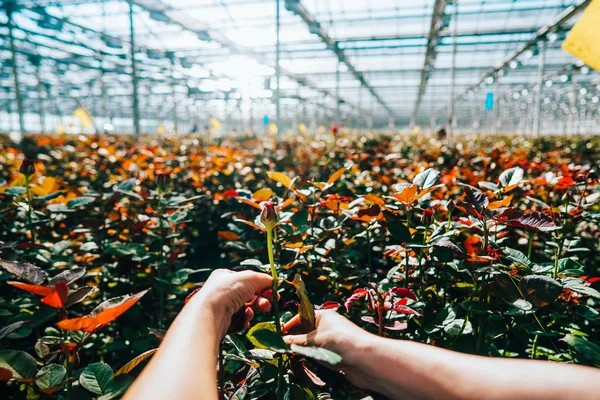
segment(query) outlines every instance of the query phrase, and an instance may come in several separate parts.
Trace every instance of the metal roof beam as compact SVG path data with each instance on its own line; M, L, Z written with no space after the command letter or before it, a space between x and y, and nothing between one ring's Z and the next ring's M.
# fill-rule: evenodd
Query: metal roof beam
M217 43L233 52L245 55L254 59L264 65L269 65L265 55L248 48L239 45L218 32L213 31L209 31L209 29L199 28L200 22L193 18L188 16L185 11L179 10L168 5L159 0L135 0L133 3L150 12L161 12L168 18L171 23L180 26L186 30L196 34L200 40L209 41L211 40ZM301 86L317 91L325 96L335 98L335 94L322 89L306 80L304 77L300 77L282 68L280 70L282 74L290 79L295 81ZM349 103L345 103L352 108L361 112L356 105Z
M412 115L412 124L416 123L416 119L425 90L431 73L434 68L435 62L437 55L436 47L440 39L440 32L449 25L449 21L445 19L446 15L445 13L446 7L452 1L444 0L435 0L432 15L429 32L427 39L427 44L423 69L422 68L419 86Z
M576 4L571 6L556 17L554 21L538 30L533 38L523 44L512 53L507 56L501 64L488 70L477 82L462 93L461 95L457 96L456 101L464 100L470 92L474 91L483 85L488 77L496 78L498 73L506 69L514 61L527 51L537 46L537 43L541 40L546 40L547 36L561 29L559 27L587 7L591 0L584 0Z
M363 73L357 70L346 55L343 50L339 48L338 44L325 30L321 25L309 12L299 0L285 0L285 8L299 16L307 24L310 33L317 35L329 50L333 51L338 59L338 61L343 63L347 66L348 70L373 97L387 112L391 118L396 118L395 114L382 98L376 92L365 79ZM335 101L340 101L340 98Z

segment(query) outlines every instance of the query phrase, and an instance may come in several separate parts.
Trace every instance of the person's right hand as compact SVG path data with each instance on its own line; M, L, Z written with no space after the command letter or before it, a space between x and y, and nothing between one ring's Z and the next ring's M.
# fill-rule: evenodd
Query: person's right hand
M341 364L334 367L343 373L351 383L359 388L368 389L372 387L373 381L368 372L363 370L365 353L367 347L375 337L333 310L316 311L316 329L308 333L293 335L287 333L296 332L301 325L298 315L291 319L283 328L284 340L288 345L312 346L324 348L339 354L342 358Z

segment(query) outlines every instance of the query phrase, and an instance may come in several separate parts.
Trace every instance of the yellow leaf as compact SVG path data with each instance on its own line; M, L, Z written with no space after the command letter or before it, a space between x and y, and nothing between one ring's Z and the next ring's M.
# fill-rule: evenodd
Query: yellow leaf
M263 344L258 340L254 337L254 333L258 330L266 329L273 332L277 332L277 328L273 322L260 322L255 325L247 332L246 336L248 339L256 348L267 349L268 347Z
M590 3L582 16L573 27L562 45L562 49L579 59L595 70L600 71L600 31L598 28L598 23L600 20L600 1L596 0Z
M158 351L158 348L152 349L141 354L136 357L130 361L118 370L113 376L117 376L124 373L126 374L133 370L134 368Z
M280 172L267 172L267 176L271 179L282 184L284 187L289 188L292 183L292 180L286 175Z
M284 247L287 248L294 249L298 248L302 248L303 246L303 242L301 241L297 241L299 242L290 242L285 244Z
M269 188L264 188L257 190L253 195L254 199L259 202L266 201L270 199L273 194L273 191Z
M303 327L306 332L310 332L314 330L316 326L316 320L314 307L310 301L307 295L305 285L301 278L299 274L296 274L293 281L289 283L291 283L295 288L300 301L298 314Z
M342 168L340 169L330 176L327 182L328 185L332 185L336 180L340 178L342 174L346 171L346 168Z

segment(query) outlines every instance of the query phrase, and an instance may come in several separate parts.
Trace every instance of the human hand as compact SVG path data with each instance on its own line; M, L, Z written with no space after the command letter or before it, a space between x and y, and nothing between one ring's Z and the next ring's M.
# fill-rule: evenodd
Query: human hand
M219 319L219 331L223 337L230 328L240 330L248 328L255 311L262 312L270 312L273 296L272 291L266 289L272 286L272 276L252 271L236 272L224 269L217 269L211 273L208 279L201 288L191 294L188 301L201 310L211 310Z
M351 383L360 388L366 389L370 387L372 383L367 371L363 371L365 351L368 345L375 337L333 310L322 310L316 312L316 329L308 333L294 334L302 327L298 315L286 323L282 331L284 335L284 341L289 345L311 346L324 348L339 354L342 358L341 364L336 366L346 377Z

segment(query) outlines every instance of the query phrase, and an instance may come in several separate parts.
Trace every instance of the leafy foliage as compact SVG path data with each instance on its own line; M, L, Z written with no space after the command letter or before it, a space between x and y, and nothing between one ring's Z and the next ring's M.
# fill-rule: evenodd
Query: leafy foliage
M149 359L188 296L216 268L269 270L264 224L260 221L261 202L271 201L279 216L272 243L277 274L290 283L279 286L280 325L299 313L303 332L315 328L315 309L336 309L365 329L382 336L422 342L469 353L502 357L524 357L599 366L599 275L600 193L595 166L600 164L597 139L583 140L464 137L451 148L426 138L365 135L364 141L348 137L295 137L274 144L270 138L244 137L206 141L197 137L132 142L129 138L50 136L27 137L17 149L7 138L0 140L0 297L0 380L6 381L7 398L113 398L119 398ZM230 333L224 341L219 385L222 394L231 399L274 399L278 384L287 398L359 399L367 396L318 363L337 364L340 356L322 349L285 345L271 316L256 315L256 323L242 334ZM34 160L35 172L28 181L18 171L24 155ZM286 377L278 381L280 364Z

